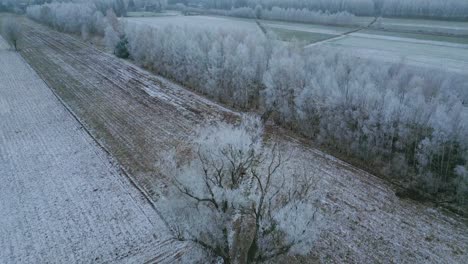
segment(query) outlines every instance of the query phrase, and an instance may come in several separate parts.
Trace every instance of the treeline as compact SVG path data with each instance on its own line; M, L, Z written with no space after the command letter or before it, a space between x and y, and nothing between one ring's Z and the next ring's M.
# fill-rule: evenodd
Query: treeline
M167 0L128 0L128 2L127 7L129 11L142 10L149 7L151 9L155 11L161 11L165 9L167 5Z
M306 9L298 9L273 7L271 10L261 10L260 15L261 19L277 20L298 22L309 23L328 24L335 25L358 25L359 22L354 15L346 11L342 11L334 13L330 13L327 11L313 11Z
M297 131L346 156L361 160L381 173L407 183L410 187L432 193L444 192L462 202L468 197L468 79L451 73L411 67L400 64L392 64L361 59L329 49L305 49L277 41L273 37L240 30L229 30L208 28L167 26L162 28L156 28L139 24L126 24L122 30L128 45L129 55L139 64L226 104L245 110L255 109L267 113L279 124ZM67 19L59 19L54 23L62 23L59 28L80 28ZM91 21L96 15L86 15Z
M27 13L28 17L46 24L60 31L72 33L82 33L84 36L89 33L103 35L106 26L103 13L99 11L94 3L53 3L49 4L28 6Z
M468 1L462 0L446 0L442 1L434 0L379 0L383 3L381 9L375 11L380 11L385 16L405 17L442 18L448 18L446 19L455 18L468 19Z
M21 9L21 7L23 3L22 1L12 0L0 0L0 12L14 12L20 14L23 12L25 11Z
M271 10L273 7L277 7L287 9L289 8L294 9L304 9L334 13L346 11L358 15L372 15L374 11L373 6L373 0L345 0L347 1L339 0L189 0L180 2L186 2L194 4L197 3L201 4L204 8L223 9L228 9L244 7L248 7L253 9L259 6L264 9ZM168 2L179 2L178 0Z
M77 3L73 2L55 3L29 6L26 10L28 17L48 25L60 31L71 33L80 33L85 40L91 35L96 35L103 36L107 47L111 51L116 55L126 59L129 55L126 46L128 42L116 14L115 10L120 8L120 4L114 5L120 1L101 0L97 5L97 1L93 2ZM103 11L107 15L103 16Z
M171 8L187 13L200 13L214 15L232 16L234 17L251 18L271 20L277 20L293 22L312 23L335 25L361 25L362 22L357 19L356 16L345 11L334 13L319 11L312 11L304 8L304 9L283 8L275 7L270 10L262 8L258 6L254 9L247 7L233 8L229 10L215 9L203 9L178 5L176 5Z
M70 1L47 3L39 5L34 5L28 6L26 11L28 16L33 19L46 24L60 31L72 33L77 33L84 32L93 34L104 35L106 29L110 23L105 16L110 11L116 16L124 16L126 13L126 7L123 0L93 0L89 1L83 0L77 0L73 1ZM111 23L119 23L114 21Z
M360 16L385 16L408 17L445 18L449 18L468 19L468 1L464 0L446 0L442 1L434 0L173 0L168 2L172 4L179 3L183 3L187 5L200 6L210 9L221 9L228 10L237 8L248 7L252 9L259 7L266 10L270 10L275 7L286 9L298 9L296 10L307 9L313 11L318 11L334 13L343 12L348 12Z
M13 6L11 2L10 1L2 0L0 2L0 12L4 12L9 10L12 9L12 5Z
M167 5L167 0L58 0L36 0L32 1L24 0L30 5L41 5L55 3L74 3L81 4L92 5L103 14L106 14L110 8L118 17L126 16L128 11L161 11L165 9ZM12 2L14 5L16 0L1 0L0 1L0 9L2 4L1 1L8 2ZM15 5L18 5L17 1Z

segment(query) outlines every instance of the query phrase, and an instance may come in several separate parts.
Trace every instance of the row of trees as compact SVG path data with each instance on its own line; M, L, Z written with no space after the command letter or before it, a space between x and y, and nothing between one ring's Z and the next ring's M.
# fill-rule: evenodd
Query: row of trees
M259 6L266 10L270 10L275 7L287 9L289 8L296 9L306 9L314 11L320 11L333 13L346 12L361 16L386 16L409 17L425 17L448 18L468 18L468 2L464 0L446 0L442 1L432 0L195 0L181 1L175 0L169 2L174 3L179 2L187 4L199 4L206 8L229 10L235 8L247 7L254 9Z
M432 17L439 18L459 18L468 19L468 2L463 0L446 0L442 1L426 0L374 0L376 3L376 11L384 16L423 17L431 18Z
M155 11L159 12L163 10L167 7L167 0L129 0L128 3L128 10L131 11L142 10L151 11Z
M453 76L446 72L442 73L424 69L416 69L400 64L392 65L364 60L325 50L303 51L282 49L273 54L269 69L264 76L266 108L274 111L276 120L280 123L295 127L303 133L334 149L338 150L346 155L357 157L364 161L370 161L386 175L405 180L414 187L433 193L450 190L450 192L457 190L460 198L467 194L462 185L458 185L457 180L465 177L457 171L467 166L468 156L468 111L467 102L468 80L464 77Z
M255 8L256 6L260 6L265 9L271 9L274 7L284 8L303 9L305 8L309 10L320 11L327 11L333 13L346 11L358 15L372 15L374 11L373 4L373 0L314 0L247 0L192 0L192 2L200 2L206 8L223 9L227 9L245 7Z
M259 108L272 113L273 118L279 123L297 130L329 147L372 164L386 175L406 180L416 188L435 193L442 191L459 192L462 198L462 185L456 183L463 177L460 171L467 166L468 136L468 82L466 78L424 69L411 68L402 64L387 64L361 59L328 49L308 50L272 41L273 36L263 36L249 32L174 27L154 28L146 26L129 24L125 30L128 37L130 54L138 62L147 67L223 102L244 109Z
M105 43L108 49L118 56L124 58L129 56L127 48L128 41L124 33L123 29L113 8L109 7L106 12L106 17L101 11L102 7L93 3L77 3L71 2L69 3L55 3L40 5L35 5L27 7L27 15L31 18L46 24L60 31L72 33L81 33L82 38L87 39L90 34L104 36Z
M345 11L343 12L332 13L319 11L313 11L306 9L298 9L273 7L271 10L263 9L259 6L254 9L248 7L234 8L230 10L209 10L209 13L214 14L229 16L261 19L274 20L289 21L307 23L312 23L336 25L359 25L360 23L354 15Z
M24 6L26 6L28 2L27 0L0 0L0 12L11 12L20 13L24 12Z
M274 46L270 39L241 31L214 30L176 27L170 26L158 29L138 24L130 23L125 26L125 31L128 37L130 54L134 60L162 75L169 77L192 88L209 95L215 99L243 109L247 109L252 106L257 106L263 75L267 69L269 60Z
M318 11L311 11L307 9L298 9L273 7L271 10L264 10L260 12L262 19L278 20L299 22L310 23L327 24L340 25L348 25L359 24L355 16L345 11L333 13Z
M27 15L31 18L46 24L58 30L71 33L77 33L81 32L85 37L89 33L103 35L106 27L105 19L103 13L97 10L97 7L91 3L53 3L49 4L28 6L27 11Z
M386 175L406 180L417 188L436 193L440 191L458 192L460 197L466 194L466 171L468 156L468 82L466 78L448 73L407 67L403 64L389 64L361 59L328 49L304 49L276 41L274 36L239 30L170 26L155 28L139 24L111 25L119 22L115 18L109 27L125 39L129 54L135 61L152 70L208 95L217 100L242 109L259 109L271 114L278 123L296 130L342 153L365 161ZM87 15L83 17L93 22L95 15ZM46 16L44 22L50 23Z
M5 0L1 0L3 1L0 1L0 12L5 12L11 10L13 6L11 2Z
M106 14L108 10L112 10L118 17L122 17L127 15L127 11L131 11L144 10L146 9L154 11L162 11L167 5L167 0L62 0L58 2L49 0L35 0L32 4L32 6L51 4L54 5L61 5L67 7L72 6L69 4L75 4L75 7L82 6L87 9L92 6L92 9L100 11L101 14ZM2 6L2 2L0 2L0 9ZM12 0L2 0L5 1L14 1ZM80 12L80 9L75 11Z

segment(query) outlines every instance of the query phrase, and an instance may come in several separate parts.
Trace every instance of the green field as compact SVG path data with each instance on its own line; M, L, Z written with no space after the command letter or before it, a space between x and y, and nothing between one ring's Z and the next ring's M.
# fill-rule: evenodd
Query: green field
M127 12L127 17L160 17L173 16L180 15L180 13L175 11L156 12L138 11L136 12Z
M309 44L324 40L329 39L335 36L335 35L319 33L307 32L295 30L284 29L278 28L274 28L266 27L268 31L269 30L270 30L278 36L278 38L284 41L293 42L301 42L305 44Z

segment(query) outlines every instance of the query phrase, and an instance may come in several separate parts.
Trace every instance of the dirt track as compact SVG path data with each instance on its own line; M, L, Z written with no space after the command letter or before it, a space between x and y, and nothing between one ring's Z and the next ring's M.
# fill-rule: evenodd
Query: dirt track
M92 132L133 176L137 183L151 194L156 194L163 182L157 174L156 162L161 151L175 146L188 137L197 125L228 118L234 113L163 79L146 72L131 64L99 51L68 35L59 33L26 20L26 33L28 37L23 44L22 54L32 66L73 110ZM324 262L339 263L343 262L354 263L461 263L468 258L468 229L462 219L445 215L436 209L409 201L398 199L386 182L311 148L305 147L290 140L283 139L285 144L290 144L290 151L297 165L308 164L310 173L318 175L323 196L318 202L324 215L329 219L330 228L312 251Z

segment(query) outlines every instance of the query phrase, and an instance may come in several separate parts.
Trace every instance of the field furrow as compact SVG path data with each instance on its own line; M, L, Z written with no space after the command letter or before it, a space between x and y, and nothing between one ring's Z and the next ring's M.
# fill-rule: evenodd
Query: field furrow
M184 246L172 240L162 221L145 198L128 180L115 163L96 143L19 54L12 51L0 36L0 181L0 259L1 263L140 263L157 258L158 262L172 263L176 258L176 254Z

